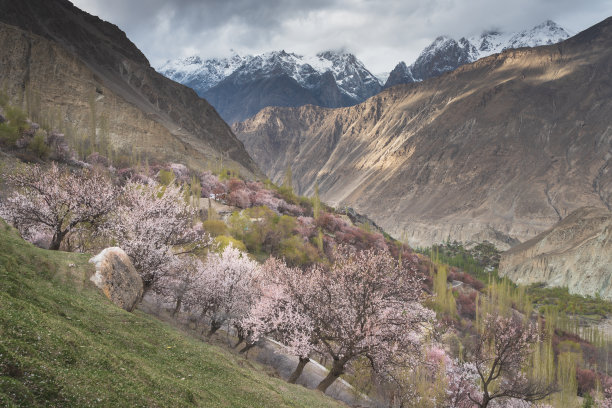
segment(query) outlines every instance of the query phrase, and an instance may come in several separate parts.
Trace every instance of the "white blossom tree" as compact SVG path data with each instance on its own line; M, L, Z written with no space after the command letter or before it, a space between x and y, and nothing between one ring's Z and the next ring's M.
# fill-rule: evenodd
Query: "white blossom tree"
M26 170L7 175L5 180L17 190L3 202L0 211L0 215L15 226L26 239L37 235L46 234L52 237L49 249L58 250L65 237L78 227L86 226L95 230L104 220L106 216L114 209L118 192L110 179L100 171L88 169L80 169L72 172L53 163L47 168L35 164Z
M209 253L205 262L197 273L197 277L192 290L185 294L183 302L192 308L199 308L201 315L208 318L210 323L209 337L225 324L239 324L247 314L258 297L257 287L254 283L260 271L260 266L256 261L252 260L244 253L229 244L221 254Z
M195 209L184 202L182 187L172 184L164 186L153 183L146 185L129 181L124 187L115 218L106 225L110 234L130 257L143 281L145 292L151 289L162 276L170 274L177 268L175 255L192 252L198 248L210 245L212 241L209 235L200 229L194 228Z
M263 266L258 283L260 295L243 321L242 325L248 333L247 345L241 352L247 351L259 341L268 336L284 345L288 353L298 357L298 365L288 380L291 384L296 382L309 360L309 356L313 349L316 341L313 331L314 324L300 303L292 296L286 285L287 281L298 282L304 273L298 268L290 268L283 262L271 256Z

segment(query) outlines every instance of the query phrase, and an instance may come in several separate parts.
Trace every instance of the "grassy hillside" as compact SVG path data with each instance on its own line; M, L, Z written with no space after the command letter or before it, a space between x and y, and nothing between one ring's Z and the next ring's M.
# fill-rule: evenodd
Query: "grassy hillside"
M87 263L88 255L41 250L22 240L13 230L0 220L0 406L128 406L285 407L340 406L340 404L320 394L266 375L263 368L221 349L190 337L142 312L128 313L112 305L87 279L92 267Z

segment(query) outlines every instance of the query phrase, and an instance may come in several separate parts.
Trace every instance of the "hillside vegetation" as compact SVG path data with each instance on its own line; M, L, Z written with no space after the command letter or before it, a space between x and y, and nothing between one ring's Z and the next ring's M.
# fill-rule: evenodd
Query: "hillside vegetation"
M184 334L154 318L139 311L128 313L112 305L87 279L94 268L86 262L90 255L41 250L22 240L14 230L0 220L0 406L136 406L279 407L311 407L342 406L330 398L269 376L262 367Z

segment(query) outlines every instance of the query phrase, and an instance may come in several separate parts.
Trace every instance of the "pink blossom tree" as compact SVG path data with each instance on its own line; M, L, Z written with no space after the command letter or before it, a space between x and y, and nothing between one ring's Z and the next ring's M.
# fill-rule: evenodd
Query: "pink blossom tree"
M184 202L182 188L176 185L162 186L154 183L147 185L130 182L124 187L121 199L116 213L117 217L107 224L107 228L111 235L130 257L143 280L145 292L151 289L161 277L171 272L176 261L174 255L188 253L198 248L211 245L211 238L203 231L192 227L196 211Z
M596 400L597 403L599 408L612 408L612 385L608 382L605 386L604 390L603 395L599 396Z
M419 353L421 333L434 320L434 313L422 306L422 278L417 272L414 259L407 259L401 264L386 251L373 249L360 251L342 245L335 254L335 260L329 270L318 264L308 272L308 291L304 294L297 285L294 294L300 303L306 305L309 316L315 323L314 330L324 352L333 358L332 367L327 377L316 388L324 392L344 371L347 363L359 356L367 356L375 370L381 368L390 358L393 353L401 352L405 354Z
M270 337L284 345L288 353L297 356L299 360L298 365L288 380L291 384L296 382L309 360L309 355L313 351L315 339L313 331L313 323L305 311L304 307L292 296L287 286L288 282L298 283L304 273L298 268L289 268L284 262L270 257L262 267L262 271L258 280L260 295L241 325L249 331L248 345L240 352L246 351L266 336Z
M3 201L0 215L18 228L25 238L50 234L51 238L49 249L58 250L65 237L78 227L86 226L96 229L116 205L117 191L109 178L99 171L84 169L71 172L52 163L48 169L37 165L31 166L27 170L8 175L5 180L17 189L13 195Z
M374 367L378 369L390 360L390 356L399 351L408 354L419 352L421 334L425 326L434 319L434 313L422 306L421 278L416 271L413 259L406 259L401 265L386 251L374 250L358 251L342 245L335 253L335 260L331 266L316 265L303 272L295 269L279 267L273 268L274 280L280 287L279 292L293 304L298 306L299 315L312 324L312 334L308 340L310 347L316 346L317 352L331 356L333 363L330 372L317 388L324 392L337 378L343 374L348 363L360 356L368 358Z
M193 308L199 308L202 316L210 320L209 337L225 324L240 324L257 299L258 295L257 287L254 283L260 271L260 266L256 261L249 259L248 255L229 245L228 245L221 254L210 253L201 269L197 274L198 278L193 289L184 297L184 302Z
M165 300L174 303L174 307L172 313L173 318L179 313L183 307L183 302L186 297L193 296L192 292L197 289L197 283L204 269L203 263L197 257L185 255L180 256L172 255L171 265L169 266L167 274L161 275L154 288L155 292Z
M524 323L519 316L504 317L496 315L487 315L482 332L468 350L467 356L475 368L481 385L478 393L469 393L466 397L478 407L483 408L489 407L499 402L503 405L512 403L517 405L519 401L532 402L541 400L555 391L555 385L536 378L528 378L523 371L525 365L536 344L542 340L541 335L536 325L532 323Z

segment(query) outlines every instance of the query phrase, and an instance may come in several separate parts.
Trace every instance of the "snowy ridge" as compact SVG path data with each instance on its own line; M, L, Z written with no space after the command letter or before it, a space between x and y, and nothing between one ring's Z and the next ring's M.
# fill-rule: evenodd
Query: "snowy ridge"
M239 67L250 60L251 56L242 57L236 53L227 58L202 60L199 56L193 56L182 59L170 60L156 70L170 79L191 87L199 94L201 94L217 84L232 73Z
M228 58L203 60L197 56L167 62L156 70L171 79L191 87L202 96L208 90L227 78L231 79L236 85L243 85L255 79L266 78L283 75L287 75L296 81L303 87L311 90L320 86L321 78L326 72L331 72L340 91L351 98L360 101L380 91L382 83L353 54L328 51L320 53L315 56L304 56L282 50L264 53L259 55L242 57L236 54Z
M476 47L477 52L474 56L475 60L490 55L501 52L507 49L526 47L532 47L555 44L570 37L570 33L566 30L558 25L554 21L548 20L528 30L526 30L515 33L487 32L478 37L472 37L468 39L469 43Z
M513 33L507 33L496 31L485 32L480 35L456 40L447 36L441 36L437 38L427 47L421 53L415 62L408 67L403 61L395 67L385 85L387 87L402 83L416 82L440 75L445 72L453 70L462 65L470 63L482 58L508 49L524 47L533 47L558 43L570 37L570 33L550 19L530 29Z

